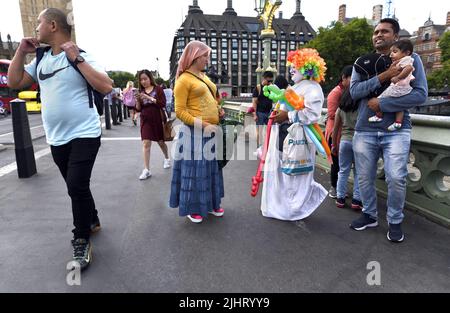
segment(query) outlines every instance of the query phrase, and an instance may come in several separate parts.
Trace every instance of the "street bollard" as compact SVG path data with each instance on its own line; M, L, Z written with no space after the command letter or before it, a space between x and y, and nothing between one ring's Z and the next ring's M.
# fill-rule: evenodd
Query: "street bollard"
M113 125L118 125L117 107L117 103L116 102L117 100L113 98L111 101L113 101L112 102L110 106L111 112L111 116Z
M109 102L107 98L105 98L104 101L104 110L106 130L111 130L111 114L110 109Z
M119 122L122 123L123 121L122 107L122 103L118 98L116 101L116 106L118 110L118 112Z
M14 138L15 149L17 168L19 180L20 179L30 178L37 173L36 164L31 134L28 116L26 106L26 102L17 98L16 100L10 102L12 114L12 118Z

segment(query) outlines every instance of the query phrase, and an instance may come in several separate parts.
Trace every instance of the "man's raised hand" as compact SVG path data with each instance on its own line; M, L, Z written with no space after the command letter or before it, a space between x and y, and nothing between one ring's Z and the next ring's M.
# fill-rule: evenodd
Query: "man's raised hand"
M40 46L39 42L36 38L28 37L22 39L20 44L18 50L24 54L28 54L35 53L37 48Z
M67 57L70 61L74 62L76 58L81 54L77 45L71 41L70 41L61 45L61 49L65 52Z

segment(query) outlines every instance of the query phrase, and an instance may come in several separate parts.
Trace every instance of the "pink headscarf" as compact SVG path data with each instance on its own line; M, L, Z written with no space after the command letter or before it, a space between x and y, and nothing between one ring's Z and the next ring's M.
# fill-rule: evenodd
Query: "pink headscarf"
M195 60L203 55L208 52L211 52L211 48L202 42L200 41L191 41L186 47L179 61L179 63L176 78L178 79L180 75L190 68L193 64Z

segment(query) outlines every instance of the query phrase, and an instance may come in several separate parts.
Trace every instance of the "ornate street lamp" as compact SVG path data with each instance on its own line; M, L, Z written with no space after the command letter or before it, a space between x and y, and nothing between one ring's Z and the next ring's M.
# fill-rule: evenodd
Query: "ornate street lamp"
M258 17L262 14L266 3L269 0L255 0L255 11L258 13Z
M274 2L270 0L255 0L255 11L258 12L258 19L264 23L264 28L261 32L260 38L263 42L264 51L263 56L263 61L262 68L257 68L262 72L268 71L277 72L271 65L271 43L275 36L275 32L272 27L274 17L276 12L283 2L281 0L277 0ZM261 80L260 75L258 75L258 84Z

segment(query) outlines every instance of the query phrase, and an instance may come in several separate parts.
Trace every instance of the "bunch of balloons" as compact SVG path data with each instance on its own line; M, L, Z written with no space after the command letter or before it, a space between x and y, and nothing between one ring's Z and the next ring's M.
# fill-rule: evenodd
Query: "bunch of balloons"
M264 95L270 99L274 102L285 104L288 111L296 111L303 110L305 107L304 98L296 93L293 88L289 87L285 90L280 88L275 85L271 85L269 86L265 86L263 90L264 91ZM319 153L328 159L329 162L332 163L331 150L321 129L317 123L315 124L308 125L304 128L308 136L315 145Z

